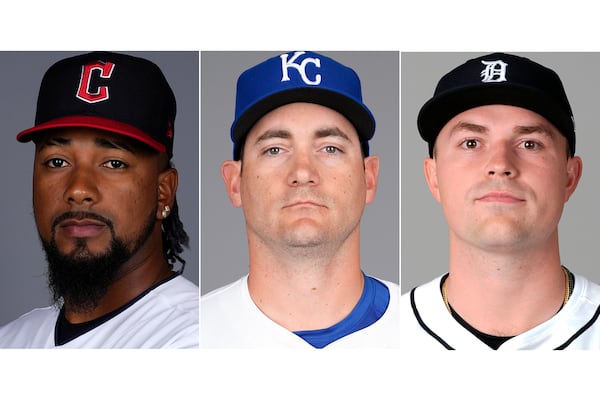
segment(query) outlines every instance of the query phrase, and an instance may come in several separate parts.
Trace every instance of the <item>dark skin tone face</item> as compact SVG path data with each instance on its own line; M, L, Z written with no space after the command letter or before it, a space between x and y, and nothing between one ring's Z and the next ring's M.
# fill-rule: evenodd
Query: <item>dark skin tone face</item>
M53 242L58 251L72 260L84 262L109 251L112 241L118 238L132 255L119 267L116 276L96 306L83 310L75 304L70 307L68 295L64 299L67 319L73 323L88 321L103 315L125 304L149 287L171 275L172 271L163 254L161 230L162 212L166 204L172 209L177 185L177 170L168 167L168 161L166 156L123 136L89 128L66 128L49 131L35 139L36 145L33 178L33 202L35 218L40 237L45 242ZM149 232L146 240L144 233Z

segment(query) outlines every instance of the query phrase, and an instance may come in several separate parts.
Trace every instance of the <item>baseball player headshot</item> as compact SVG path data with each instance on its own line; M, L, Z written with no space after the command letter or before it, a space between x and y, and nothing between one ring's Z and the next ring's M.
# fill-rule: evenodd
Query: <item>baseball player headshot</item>
M52 304L33 309L0 328L0 348L197 348L199 336L199 286L182 274L187 268L198 270L197 264L189 264L183 251L191 246L188 230L193 223L183 223L181 215L188 215L178 200L179 173L175 165L176 156L174 146L176 136L198 136L198 131L180 131L176 122L177 107L176 95L160 67L148 58L115 52L93 52L69 56L55 61L45 72L39 85L34 126L22 126L15 134L17 141L28 144L33 166L33 216L47 264L47 281ZM185 54L165 54L189 63L190 79L197 79L198 52Z
M385 124L376 125L377 117L389 111L392 120L398 121L398 80L399 52L383 52L346 54L292 51L283 53L241 53L232 80L237 85L230 97L228 121L216 131L205 129L204 114L209 118L213 115L204 109L204 104L213 104L207 91L213 76L236 55L216 52L201 53L203 148L207 134L230 143L218 162L221 182L222 199L242 212L240 230L246 242L236 249L233 228L225 229L227 252L247 253L240 272L230 281L204 292L201 298L200 348L294 347L312 348L399 347L399 296L397 252L398 201L390 203L385 210L373 204L380 193L380 173L391 174L398 171L398 131ZM392 256L380 263L389 269L385 279L373 273L374 262L361 259L362 220L368 208L379 208L392 227L387 232L383 223L375 239L390 248ZM370 64L382 69L375 78L392 93L387 110L372 108L375 83L368 81L352 61L363 57L363 66ZM221 261L218 265L205 262L204 249L211 251L203 236L202 281L213 279L215 272L235 267ZM390 158L382 169L384 159L375 143L378 136L390 136ZM214 193L216 188L208 188L203 175L209 168L203 167L202 193ZM203 212L214 213L203 200ZM390 186L397 191L397 174ZM209 225L203 214L203 229ZM220 219L221 228L230 225Z
M568 203L574 196L583 175L582 136L596 133L576 131L576 117L567 94L572 87L560 78L558 58L529 55L493 53L489 54L403 54L403 99L416 84L410 78L436 64L446 69L428 84L428 94L414 114L403 113L403 119L416 125L416 129L408 129L402 134L419 136L425 152L421 172L433 203L438 203L448 229L427 229L429 239L415 249L403 245L403 278L414 279L415 270L427 270L427 262L406 261L415 252L447 254L436 276L417 283L410 281L411 289L402 291L401 304L402 345L418 350L425 349L517 350L522 349L600 349L600 287L577 265L572 265L559 248L559 224ZM437 249L435 234L447 234L447 249ZM451 66L444 56L455 61ZM402 221L407 228L411 219Z

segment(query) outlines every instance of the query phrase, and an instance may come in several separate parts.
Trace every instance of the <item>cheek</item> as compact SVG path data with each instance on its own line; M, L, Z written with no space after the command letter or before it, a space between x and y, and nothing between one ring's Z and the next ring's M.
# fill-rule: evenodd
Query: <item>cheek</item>
M437 169L437 183L440 193L440 197L444 197L451 193L459 191L462 183L461 178L465 176L455 171L454 170L450 171L446 169Z
M438 188L439 202L445 213L453 213L454 210L459 213L468 212L469 208L469 192L473 187L475 182L479 182L482 180L477 180L477 177L469 175L465 173L454 170L444 172L438 171L437 180Z
M535 175L531 176L530 183L540 200L559 204L562 208L562 201L564 201L566 195L567 177L565 173L557 170L540 168L535 170Z
M147 222L150 217L157 218L157 211L158 199L157 188L154 182L142 181L138 182L132 182L128 185L112 185L112 187L104 189L103 201L98 204L98 210L102 213L106 214L113 222L117 236L127 238L132 237L139 233L140 227Z
M351 174L344 176L340 179L334 176L332 180L333 184L342 188L344 195L348 195L355 192L358 196L363 197L365 192L364 176L361 171L357 171L355 174ZM362 177L359 181L356 177Z
M58 196L60 186L60 182L55 179L53 179L47 175L40 174L36 169L34 169L32 181L32 187L34 199L52 198Z
M117 208L129 209L132 214L147 214L149 209L156 207L158 199L158 188L156 182L153 180L138 179L133 181L128 185L123 185L119 187L119 190L112 189L114 195L112 200L115 204ZM110 196L111 190L107 188L106 193L107 198Z
M324 183L328 186L325 190L331 193L333 192L333 196L337 197L351 205L364 205L366 201L366 185L365 181L364 170L355 169L353 172L347 173L332 174L325 178Z
M249 209L256 209L268 203L268 199L272 194L273 184L276 180L272 177L268 177L259 173L253 173L242 176L240 184L240 194L242 201L242 206Z
M50 220L57 211L56 210L62 203L62 194L59 186L56 182L52 182L48 179L39 178L34 174L32 185L32 197L34 217L39 230L42 231L51 224Z

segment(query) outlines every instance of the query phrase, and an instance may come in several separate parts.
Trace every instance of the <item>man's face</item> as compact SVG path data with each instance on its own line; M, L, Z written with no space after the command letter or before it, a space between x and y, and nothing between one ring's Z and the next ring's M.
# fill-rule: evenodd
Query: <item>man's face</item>
M36 142L33 178L33 208L38 231L46 251L50 269L50 279L56 297L75 298L87 296L69 292L79 279L84 287L83 292L95 292L94 286L100 285L105 290L124 263L132 258L152 233L161 230L156 218L158 197L158 176L160 172L159 156L130 140L100 130L85 128L68 128L48 132ZM64 265L69 265L70 271L65 269Z
M352 234L358 235L359 223L364 207L374 199L378 172L378 160L375 156L363 159L359 140L355 128L347 119L337 112L323 106L306 103L293 103L273 110L258 121L247 135L242 162L225 162L223 173L233 205L243 207L250 240L283 249L298 248L317 248L321 246L339 246Z
M502 105L490 105L475 108L457 115L443 127L436 141L434 159L425 159L425 171L429 187L436 200L440 202L449 225L451 238L467 242L477 247L502 251L511 250L548 242L552 235L556 235L557 227L565 203L576 188L581 172L581 161L579 157L567 158L567 139L548 121L536 113L522 108Z

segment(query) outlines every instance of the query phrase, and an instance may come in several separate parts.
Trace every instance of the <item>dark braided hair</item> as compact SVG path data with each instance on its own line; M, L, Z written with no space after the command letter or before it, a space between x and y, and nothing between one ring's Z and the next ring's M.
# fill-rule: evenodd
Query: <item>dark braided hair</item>
M168 216L162 221L162 238L164 255L169 263L173 266L178 260L182 265L179 272L182 274L186 263L184 259L178 255L183 251L183 246L189 248L189 236L185 231L182 223L179 217L177 201L175 197L172 209Z
M164 255L168 263L173 266L178 260L181 264L181 267L178 273L183 273L186 261L178 255L183 252L183 246L189 249L189 237L184 228L179 216L179 210L176 195L175 195L172 209L166 218L162 219L162 242ZM167 161L166 169L171 168L175 168L172 161Z

